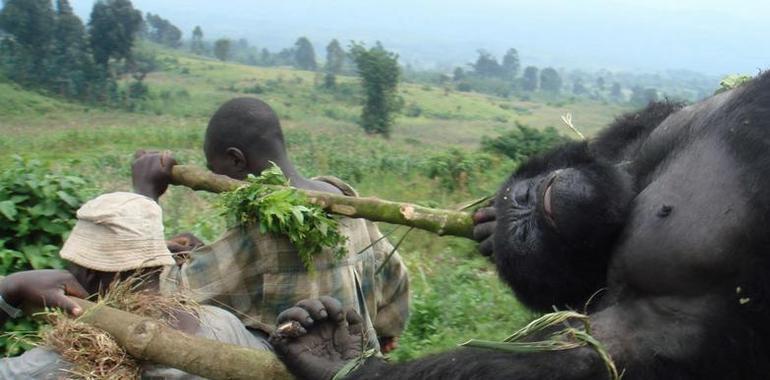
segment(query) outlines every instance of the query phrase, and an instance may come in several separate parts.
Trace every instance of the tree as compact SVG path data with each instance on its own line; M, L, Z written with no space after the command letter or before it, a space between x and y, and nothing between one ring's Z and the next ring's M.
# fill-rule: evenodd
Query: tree
M142 21L142 15L140 11L135 9L130 0L98 0L93 7L89 24L90 40L95 62L106 69L110 59L130 59L133 45L137 34L140 30Z
M558 73L555 69L549 67L542 70L540 77L540 86L541 90L551 93L557 93L561 90L562 84L562 80Z
M294 59L296 67L305 70L316 70L317 66L314 49L310 41L305 37L301 37L294 43Z
M466 78L466 74L464 70L460 67L456 67L453 72L453 74L452 79L457 82L464 80Z
M610 91L610 95L613 100L618 101L622 100L623 97L622 90L620 83L616 82L614 82L612 86Z
M479 55L475 63L471 65L474 69L474 73L480 76L489 77L496 77L501 75L502 69L496 59L488 52L484 50L478 50Z
M14 40L5 42L0 58L8 64L8 74L11 79L23 84L44 85L50 78L51 63L50 61L53 44L53 37L55 21L53 9L50 0L6 0L0 14L0 28L12 36Z
M604 77L601 77L601 76L596 79L596 86L599 91L604 91L606 84Z
M572 90L573 94L578 95L583 95L587 93L588 93L588 91L584 84L582 79L579 78L574 81Z
M34 47L37 54L44 54L46 49L49 49L52 42L54 29L54 11L49 0L6 0L0 14L0 28L13 36L15 41L20 45L26 47Z
M214 56L222 61L227 61L230 55L231 41L228 39L223 38L215 41L214 48Z
M504 79L511 80L515 79L517 75L520 67L520 63L518 53L516 49L510 48L506 53L503 58L501 68Z
M533 66L529 66L525 68L522 78L522 90L529 92L533 92L537 90L538 86L538 69Z
M345 52L341 47L339 43L335 38L326 46L326 58L324 84L328 89L336 86L336 76L341 72L345 59Z
M55 69L53 83L54 89L58 94L83 98L87 96L90 79L90 73L93 68L93 60L89 53L87 37L85 27L80 18L75 15L72 8L67 0L56 0L56 14L54 36L53 66Z
M152 41L175 49L181 45L182 32L179 28L175 26L168 20L161 18L160 16L147 13L146 19L147 33L147 38Z
M639 106L644 106L651 102L658 101L658 94L656 89L652 88L643 88L639 86L634 86L632 89L632 93L629 101L632 105Z
M400 100L396 93L400 75L400 70L398 64L398 55L385 50L379 41L374 47L367 49L361 44L353 43L350 50L365 91L364 107L362 112L361 124L366 132L372 134L381 134L387 137L394 120L394 116L400 107Z
M259 59L262 65L269 66L273 65L274 63L272 58L272 54L270 53L268 49L264 48L260 51L260 55Z
M205 48L203 40L204 35L202 30L200 26L196 26L192 32L191 47L191 51L195 54L202 54L205 52Z

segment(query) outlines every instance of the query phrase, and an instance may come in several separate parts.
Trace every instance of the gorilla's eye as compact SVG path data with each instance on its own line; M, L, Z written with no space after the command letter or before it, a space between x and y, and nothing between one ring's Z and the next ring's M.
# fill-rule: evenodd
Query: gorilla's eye
M517 185L514 189L514 193L513 195L515 203L519 205L528 205L530 198L530 193L531 185L528 181Z

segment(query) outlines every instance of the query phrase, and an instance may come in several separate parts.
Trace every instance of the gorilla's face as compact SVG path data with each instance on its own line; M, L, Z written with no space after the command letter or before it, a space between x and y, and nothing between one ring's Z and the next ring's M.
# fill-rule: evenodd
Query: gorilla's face
M590 164L545 171L529 177L514 174L501 189L496 200L498 222L494 241L496 255L530 255L545 251L552 253L559 251L581 251L600 248L611 235L617 232L624 221L630 199L630 187L621 171L611 166Z

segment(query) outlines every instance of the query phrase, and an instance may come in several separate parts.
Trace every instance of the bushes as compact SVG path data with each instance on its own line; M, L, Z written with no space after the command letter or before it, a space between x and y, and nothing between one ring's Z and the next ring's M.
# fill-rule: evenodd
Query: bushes
M555 146L569 141L569 139L560 135L552 126L541 130L517 123L516 128L509 131L498 137L494 138L484 137L482 140L482 146L484 150L504 155L516 161L520 161L526 159L527 157L541 153Z
M80 177L50 173L37 161L26 162L19 157L15 157L14 165L0 173L0 276L23 270L49 268L63 268L63 263L57 254L66 235L74 225L76 211L85 200L85 192L86 182ZM28 320L18 320L5 327L4 331L34 330L34 324ZM10 347L8 338L0 335L0 352L13 355L17 349Z
M432 179L437 179L443 188L451 192L455 190L466 191L471 180L477 173L482 172L491 164L491 157L483 153L468 153L455 147L446 151L435 154L424 161L423 168L425 175Z

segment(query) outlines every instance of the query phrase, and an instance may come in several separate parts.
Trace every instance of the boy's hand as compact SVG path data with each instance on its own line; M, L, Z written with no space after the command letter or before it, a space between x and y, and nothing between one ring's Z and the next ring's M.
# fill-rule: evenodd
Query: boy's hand
M86 291L70 272L63 270L31 270L11 274L0 281L0 294L6 302L12 306L19 308L23 305L34 308L50 307L63 309L71 315L77 316L82 313L81 308L66 296L72 296L85 299L88 295Z
M143 150L138 150L134 156L135 159L132 165L132 180L135 192L142 195L149 197L157 201L160 197L167 189L171 181L172 167L178 163L172 156L170 151L158 152L147 152Z

